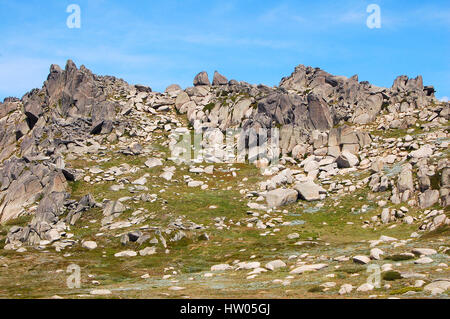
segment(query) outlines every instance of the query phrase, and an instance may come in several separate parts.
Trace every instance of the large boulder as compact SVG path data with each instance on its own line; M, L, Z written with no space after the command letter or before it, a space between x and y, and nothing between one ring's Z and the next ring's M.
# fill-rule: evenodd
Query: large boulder
M33 129L39 118L43 113L42 105L44 104L44 100L43 96L38 94L38 90L36 89L26 94L23 99L24 101L24 112L27 118L27 123L30 129Z
M5 98L3 103L0 102L0 119L1 119L7 115L20 107L20 101L17 99L9 98Z
M53 223L57 221L59 216L63 214L65 210L64 202L67 197L67 193L63 192L52 192L44 197L40 202L37 209L36 214L33 221L36 222L38 221L41 222Z
M409 154L409 156L414 158L419 159L429 157L433 154L433 150L431 146L427 144L416 150L414 151Z
M424 291L429 292L433 294L442 294L449 290L450 288L450 280L443 279L441 280L437 280L429 284L424 287Z
M353 115L352 122L358 124L366 124L371 122L375 120L376 116L378 115L381 110L383 102L383 94L376 92L371 91L362 93Z
M326 264L314 264L310 265L304 265L297 267L290 271L290 274L301 274L307 272L314 272L322 269L328 267L328 265Z
M419 204L420 208L424 209L432 206L439 201L439 195L440 195L438 190L433 190L429 189L427 190L419 196Z
M398 177L397 186L399 192L402 193L406 191L407 190L412 191L410 192L414 191L413 177L412 172L412 168L410 164L405 164L402 168L402 170Z
M182 88L177 84L173 84L169 85L165 90L165 93L171 93L179 91L182 91Z
M61 170L57 169L53 166L47 166L43 164L29 163L23 159L11 158L5 162L0 170L1 191L0 195L3 199L0 205L0 222L4 222L17 217L24 212L26 208L32 204L40 198L45 196L54 192L64 192L68 186L66 179Z
M227 78L216 71L215 71L213 79L213 83L212 84L213 86L226 85L228 84L228 82Z
M158 158L149 158L145 163L145 165L149 168L157 167L158 166L162 166L163 164L163 162Z
M269 191L266 195L266 200L269 207L272 208L286 205L295 202L297 199L298 195L297 191L290 189L274 189L276 190Z
M358 165L359 161L358 157L347 151L343 151L340 156L336 159L336 162L338 166L338 168L350 168L355 166Z
M25 172L20 178L12 182L0 206L0 222L2 223L15 218L23 211L25 207L35 202L41 194L43 190L43 188L38 177L33 175L29 172Z
M442 170L441 175L441 186L444 187L450 187L450 167L446 167Z
M212 84L210 82L208 76L208 75L206 71L203 71L201 72L195 76L193 83L194 86L199 86L204 85L208 86Z
M326 191L321 187L311 181L306 181L308 182L303 182L297 183L294 187L294 188L298 193L301 199L308 201L313 201L320 200L320 194L326 194Z
M148 86L147 86L140 84L136 84L135 87L138 92L152 93L152 89Z
M103 215L107 217L112 215L119 214L120 214L126 210L126 208L121 202L117 201L108 201L103 210Z
M190 98L188 94L185 92L181 92L177 97L175 101L175 106L176 108L180 113L185 113L185 111L183 112L181 110L184 104L185 106L189 101L190 103Z
M333 125L333 120L329 109L327 105L324 100L313 94L309 94L307 98L308 105L309 117L312 123L313 127L317 130L324 131L330 129Z

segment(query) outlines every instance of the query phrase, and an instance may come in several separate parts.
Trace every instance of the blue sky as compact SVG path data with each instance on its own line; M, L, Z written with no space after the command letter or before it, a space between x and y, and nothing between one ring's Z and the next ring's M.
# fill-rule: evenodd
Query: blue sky
M379 86L390 87L397 75L405 74L409 76L423 75L425 84L434 84L439 98L450 96L450 0L418 1L414 0L366 1L343 0L339 1L269 1L259 0L195 1L191 0L175 1L136 0L132 1L80 0L26 0L0 0L0 99L9 96L20 96L35 87L40 87L47 76L50 64L55 63L64 66L67 59L73 59L78 66L83 64L95 73L120 77L134 84L139 83L148 85L159 92L170 84L177 83L184 87L190 86L194 77L199 71L206 70L211 76L215 69L231 79L276 86L282 77L290 74L296 65L303 64L321 68L333 74L351 76L358 73L360 81L365 80ZM367 6L373 2L381 7L381 29L370 29L366 26ZM81 29L69 29L66 25L67 16L66 9L69 4L78 4L81 9Z

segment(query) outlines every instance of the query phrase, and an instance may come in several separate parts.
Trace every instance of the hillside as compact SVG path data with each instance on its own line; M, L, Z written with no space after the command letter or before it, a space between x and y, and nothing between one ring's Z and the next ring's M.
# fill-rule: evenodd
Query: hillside
M54 64L41 89L34 89L20 98L6 98L0 107L0 298L53 297L75 298L92 296L136 298L220 298L392 297L447 297L450 284L449 254L450 194L449 123L450 104L437 101L433 86L425 86L421 77L397 76L391 88L377 87L354 76L350 78L332 75L320 69L300 65L275 88L230 80L216 72L211 83L206 72L199 73L193 81L193 86L185 89L173 84L163 92L153 92L149 86L129 84L112 76L98 76L69 60L64 69ZM66 285L67 267L72 264L81 266L81 288L69 289ZM370 265L380 266L381 286L367 283Z

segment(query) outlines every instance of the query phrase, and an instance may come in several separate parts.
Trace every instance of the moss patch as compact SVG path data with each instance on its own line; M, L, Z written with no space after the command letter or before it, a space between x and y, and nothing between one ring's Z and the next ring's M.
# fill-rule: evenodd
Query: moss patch
M392 281L397 280L402 278L401 274L399 272L395 271L388 271L384 273L383 272L382 279L388 281Z

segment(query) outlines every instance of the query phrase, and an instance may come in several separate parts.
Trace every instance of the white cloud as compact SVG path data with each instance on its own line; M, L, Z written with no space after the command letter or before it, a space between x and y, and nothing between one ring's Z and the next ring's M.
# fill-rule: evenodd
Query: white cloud
M284 4L283 4L276 7L274 7L266 11L261 15L259 17L259 21L266 23L278 23L282 22L285 23L289 22L300 23L307 23L307 20L302 13L302 15L298 14L291 8Z
M450 102L449 97L445 96L439 99L441 100L439 101L444 102L449 102L449 100Z
M337 22L352 24L354 24L358 23L363 24L366 19L368 15L367 13L361 10L359 11L352 11L344 12L340 14L336 14L335 16L330 16L330 24L333 20L337 20Z
M217 34L211 33L213 34L193 34L182 36L178 39L184 42L208 46L234 46L238 45L247 46L267 47L268 48L277 49L295 47L297 43L286 41L269 40L258 38L252 38L228 36L224 36Z

